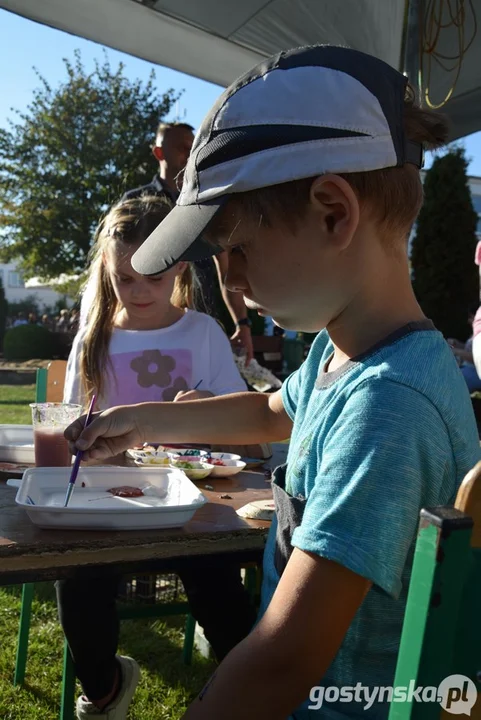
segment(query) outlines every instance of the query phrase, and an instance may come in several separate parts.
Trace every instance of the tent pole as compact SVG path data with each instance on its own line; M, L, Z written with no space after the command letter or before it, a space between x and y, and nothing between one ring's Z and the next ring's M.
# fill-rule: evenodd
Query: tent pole
M403 66L402 71L408 78L421 101L422 79L421 54L421 46L422 32L421 21L424 15L423 10L423 0L407 0L407 15L404 30L402 49L403 59L402 57Z

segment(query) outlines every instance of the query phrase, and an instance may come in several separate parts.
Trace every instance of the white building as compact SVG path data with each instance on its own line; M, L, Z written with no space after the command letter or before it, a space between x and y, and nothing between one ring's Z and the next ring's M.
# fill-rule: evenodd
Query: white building
M60 300L65 302L65 307L70 307L74 303L69 299L65 299L65 296L59 293L51 286L36 278L24 282L21 271L17 267L15 263L0 264L0 276L7 301L13 303L23 301L33 296L38 304L40 311L48 307L52 307Z

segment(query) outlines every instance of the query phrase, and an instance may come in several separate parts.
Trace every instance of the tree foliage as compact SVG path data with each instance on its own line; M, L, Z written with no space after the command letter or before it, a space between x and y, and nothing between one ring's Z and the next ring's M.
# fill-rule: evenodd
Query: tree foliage
M158 121L166 115L179 96L171 89L159 96L154 89L155 73L151 74L147 83L126 79L123 63L113 70L105 56L102 63L96 62L93 72L87 72L77 51L73 60L64 59L67 79L54 89L36 70L40 84L33 94L33 100L24 114L16 111L17 121L10 121L9 130L0 130L0 257L5 261L18 260L26 277L37 275L50 278L63 273L74 274L84 269L95 227L104 211L128 189L150 181L155 168L150 150Z
M75 303L80 302L82 292L88 280L88 272L86 271L78 275L70 276L65 278L61 277L51 286L55 291L67 297L75 302Z
M445 336L466 340L472 332L468 322L469 315L479 306L479 280L478 269L474 262L477 239L476 235L477 215L473 208L467 173L467 162L463 148L455 148L444 155L435 159L431 168L427 171L424 184L424 204L418 218L416 234L413 240L411 260L412 264L414 291L425 313Z

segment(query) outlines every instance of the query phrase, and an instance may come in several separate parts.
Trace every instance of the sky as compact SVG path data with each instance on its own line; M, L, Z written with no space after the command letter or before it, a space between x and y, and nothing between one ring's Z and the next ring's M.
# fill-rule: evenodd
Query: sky
M33 69L34 65L53 87L67 78L62 58L73 59L73 53L78 48L81 52L83 61L87 70L93 69L95 59L103 60L103 46L42 25L0 9L0 127L7 127L7 120L15 117L10 108L24 110L31 101L33 89L39 86L39 81ZM147 81L152 68L156 73L156 85L160 94L170 88L184 91L178 105L166 119L173 119L173 114L197 128L223 88L161 66L152 64L118 51L106 49L111 64L115 69L120 61L124 63L126 76L133 80L138 78Z
M102 58L102 46L97 44L33 22L0 9L0 127L7 127L7 120L16 117L10 108L25 110L32 98L33 89L40 83L33 69L34 65L51 85L55 86L65 79L66 75L62 58L73 58L74 50L80 49L86 69L92 69L94 60ZM125 74L132 80L139 78L147 80L152 68L156 73L156 86L160 93L170 88L184 91L179 102L166 119L179 118L197 128L205 115L223 88L167 68L149 63L117 51L107 49L107 55L114 68L121 60L125 65ZM481 176L481 132L469 136L462 141L466 149L470 174ZM431 162L427 157L427 168Z

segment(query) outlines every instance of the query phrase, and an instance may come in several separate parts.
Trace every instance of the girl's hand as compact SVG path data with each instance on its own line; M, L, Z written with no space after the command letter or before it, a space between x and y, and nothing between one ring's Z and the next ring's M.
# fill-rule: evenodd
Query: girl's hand
M195 400L207 398L214 397L214 394L209 391L191 390L187 391L181 391L175 396L174 402L178 402Z
M85 416L83 416L70 425L65 431L65 436L69 443L69 448L72 454L76 454L80 449L84 453L83 460L102 460L116 455L128 449L145 442L144 438L149 428L143 423L141 406L122 406L111 408L102 412L94 413L88 427L84 429Z

